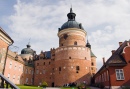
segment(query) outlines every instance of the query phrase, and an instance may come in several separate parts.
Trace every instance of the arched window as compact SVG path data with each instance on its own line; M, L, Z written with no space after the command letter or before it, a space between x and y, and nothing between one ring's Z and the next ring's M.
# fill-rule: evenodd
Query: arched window
M75 40L74 45L77 45L77 41L76 42Z

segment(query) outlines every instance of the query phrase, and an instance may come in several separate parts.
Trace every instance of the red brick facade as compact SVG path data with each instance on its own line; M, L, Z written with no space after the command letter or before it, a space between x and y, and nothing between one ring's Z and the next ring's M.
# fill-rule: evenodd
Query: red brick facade
M123 42L121 46L120 44L120 46L112 55L103 66L96 74L94 77L95 77L95 82L97 86L101 84L102 85L106 87L107 88L116 89L118 89L116 88L121 89L121 87L126 86L130 86L130 76L129 78L130 72L129 73L130 65L130 43L129 41L125 41L124 44ZM123 58L121 58L124 62L121 63L121 61L119 61L119 58L113 55L116 55L117 53ZM111 63L107 63L111 60L113 60L113 62L114 62L114 66L111 61ZM117 73L118 70L120 70L120 73ZM114 61L115 59L117 60L115 61Z
M16 84L38 85L41 85L44 81L47 82L48 86L62 86L65 84L74 82L78 84L81 83L85 82L89 85L91 83L91 79L92 77L96 72L96 56L92 53L91 46L86 40L87 32L83 29L82 24L77 23L75 20L75 18L76 14L72 12L72 8L71 7L70 12L67 16L68 16L68 24L65 23L64 26L62 26L58 33L59 41L59 48L58 46L55 50L54 48L49 51L42 52L38 55L29 47L31 47L28 43L27 47L22 50L20 55L17 54L13 52L9 51L7 57L5 72L5 76L7 77ZM90 45L86 45L87 42Z

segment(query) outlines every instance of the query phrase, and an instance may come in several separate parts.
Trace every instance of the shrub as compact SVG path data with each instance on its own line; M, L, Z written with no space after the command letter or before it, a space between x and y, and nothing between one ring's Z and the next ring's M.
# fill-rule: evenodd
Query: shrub
M47 87L48 86L47 82L44 81L41 86L42 87Z
M84 83L82 83L78 85L77 88L80 89L86 89L87 85Z

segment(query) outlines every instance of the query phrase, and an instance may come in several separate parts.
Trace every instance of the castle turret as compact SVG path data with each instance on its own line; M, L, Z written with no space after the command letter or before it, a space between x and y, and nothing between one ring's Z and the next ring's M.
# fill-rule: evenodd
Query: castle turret
M59 46L55 51L55 82L54 80L55 85L60 86L62 86L67 83L73 82L80 83L84 81L86 81L88 85L90 83L91 71L91 52L89 48L87 47L86 46L86 38L87 32L83 29L82 24L77 22L75 19L76 15L73 11L71 7L70 9L70 11L67 15L68 19L69 20L60 27L62 28L59 28L58 36L59 38Z
M92 75L96 74L97 69L96 66L96 57L92 51L91 46L91 45L87 39L87 41L86 48L87 46L90 50L91 54L91 73Z

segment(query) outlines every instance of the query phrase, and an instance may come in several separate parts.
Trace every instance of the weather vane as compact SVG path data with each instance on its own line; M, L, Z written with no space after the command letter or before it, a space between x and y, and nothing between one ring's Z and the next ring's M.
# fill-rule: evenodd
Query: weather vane
M30 44L31 37L30 39L29 37L29 41L28 44Z

